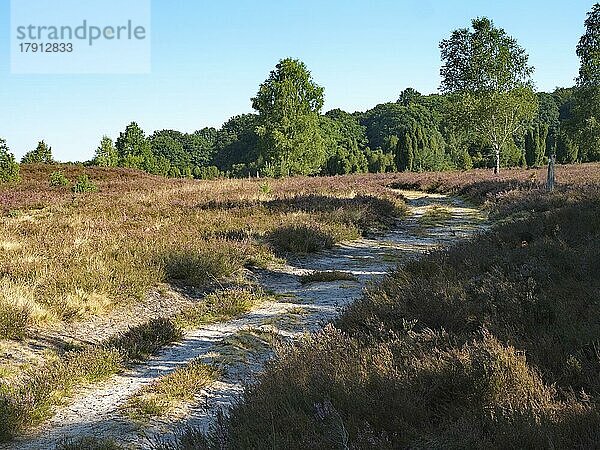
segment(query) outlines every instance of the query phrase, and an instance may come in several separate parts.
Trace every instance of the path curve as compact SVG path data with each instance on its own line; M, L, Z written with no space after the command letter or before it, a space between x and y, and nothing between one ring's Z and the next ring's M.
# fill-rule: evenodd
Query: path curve
M243 330L260 329L278 334L284 339L291 339L319 329L338 314L341 308L360 297L367 283L382 276L392 268L433 248L466 238L486 226L486 218L482 212L458 198L407 191L398 191L407 199L409 215L399 221L392 231L338 246L313 256L298 258L284 266L257 272L258 281L263 287L281 295L282 301L264 303L257 309L235 320L211 325L189 332L181 342L165 349L157 356L127 372L113 377L105 382L84 388L70 404L59 409L54 417L47 421L35 435L22 438L5 447L21 450L53 449L59 441L68 436L91 436L113 439L117 442L139 448L148 448L151 436L159 435L166 439L177 429L190 425L206 429L212 422L218 409L230 406L239 396L244 386L272 355L271 351L249 351L245 359L229 364L225 377L197 396L196 402L183 408L178 419L171 418L155 421L142 428L123 416L119 408L131 395L160 376L166 375L194 358L203 358L210 362L215 355L223 352L223 343ZM301 285L298 276L312 271L342 270L356 276L357 282L344 281ZM419 220L426 210L435 206L443 206L451 212L451 217L444 225L423 228Z

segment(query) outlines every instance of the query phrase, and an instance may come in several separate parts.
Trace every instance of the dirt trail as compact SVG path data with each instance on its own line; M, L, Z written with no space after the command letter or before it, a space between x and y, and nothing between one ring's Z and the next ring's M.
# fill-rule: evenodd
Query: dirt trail
M399 191L408 199L410 216L399 221L397 227L388 233L341 245L317 255L290 260L287 265L256 273L261 286L280 294L280 301L265 303L255 310L236 320L204 327L187 334L181 343L165 349L158 356L128 372L82 390L70 404L62 408L33 435L20 439L7 448L24 449L52 449L64 436L92 436L112 439L135 448L148 448L148 438L159 435L168 440L174 430L189 425L205 428L210 425L218 409L228 406L238 398L244 382L251 381L253 373L261 369L272 354L267 346L261 345L258 329L289 339L317 330L339 313L340 308L359 298L367 282L383 275L391 268L432 248L465 238L485 226L485 216L479 211L457 198L413 192ZM227 361L226 376L197 397L196 401L180 410L177 418L165 418L142 427L125 418L119 408L129 396L158 377L169 373L194 358L199 357L208 361ZM357 281L344 281L303 285L299 281L298 275L325 270L345 271L356 276ZM423 226L419 219L428 209L440 205L451 213L451 217L440 226Z

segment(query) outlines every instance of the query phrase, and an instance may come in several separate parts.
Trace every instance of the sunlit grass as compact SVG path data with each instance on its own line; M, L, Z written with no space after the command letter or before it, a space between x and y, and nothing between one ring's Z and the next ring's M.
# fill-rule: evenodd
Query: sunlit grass
M159 378L130 397L123 406L123 410L127 416L137 421L144 421L155 417L167 415L187 401L193 400L195 395L210 385L221 376L221 372L218 368L206 364L198 360L193 360L184 366L165 376Z

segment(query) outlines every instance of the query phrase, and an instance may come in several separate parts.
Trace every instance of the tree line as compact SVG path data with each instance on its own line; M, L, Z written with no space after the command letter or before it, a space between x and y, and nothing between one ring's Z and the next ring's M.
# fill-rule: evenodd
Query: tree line
M221 176L240 177L250 176L329 175L371 172L461 170L490 167L497 172L502 167L540 167L553 154L559 163L600 161L600 4L595 4L585 20L586 31L575 50L582 63L575 86L548 92L535 92L527 53L513 38L487 18L473 19L471 27L456 30L440 43L442 83L439 94L423 95L410 87L402 91L397 101L381 104L368 111L351 113L336 109L323 114L324 88L315 83L305 63L288 57L279 62L251 100L255 113L233 116L220 129L206 128L190 133L171 130L160 130L148 135L134 121L115 139L103 137L90 164L111 167L127 167L165 176L207 179ZM18 178L18 167L4 141L0 141L0 180L9 181ZM53 161L50 147L43 141L24 157L22 163L49 163Z

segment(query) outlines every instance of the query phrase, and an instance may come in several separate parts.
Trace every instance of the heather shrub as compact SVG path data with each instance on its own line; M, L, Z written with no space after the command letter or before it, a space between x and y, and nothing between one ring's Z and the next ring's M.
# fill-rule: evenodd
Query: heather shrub
M304 224L296 224L292 225L284 226L273 231L266 236L268 240L278 251L303 254L316 252L333 247L335 240L332 236L324 231L319 226Z
M600 369L600 361L593 349L600 338L600 325L593 319L600 314L600 307L595 294L600 287L600 206L592 200L574 206L522 216L499 224L489 233L445 251L436 252L391 273L381 285L369 291L365 297L349 307L337 324L346 331L364 336L380 336L380 330L399 330L405 321L416 321L416 329L443 329L461 337L485 327L503 342L510 342L518 348L527 351L529 361L545 374L547 382L556 383L565 390L599 392L600 386L596 375Z
M153 319L146 323L129 329L128 331L113 337L104 344L105 348L118 351L126 360L142 360L155 353L166 345L179 340L183 337L183 331L172 320L163 318Z
M548 436L560 440L563 432L587 428L574 423L580 415L586 418L587 426L600 423L596 414L588 409L558 401L554 390L543 383L539 374L528 366L524 356L511 347L504 346L486 331L458 346L449 335L439 332L408 333L383 343L362 343L330 327L323 332L308 338L302 343L281 348L257 383L247 387L243 401L234 408L229 417L201 439L198 431L190 430L175 448L187 449L185 442L202 442L201 448L308 448L320 449L341 448L445 448L463 443L489 442L493 448L503 448L499 445L535 447L547 445ZM563 429L555 427L559 417L571 417L571 423ZM594 436L584 435L577 438L583 443L590 444Z

